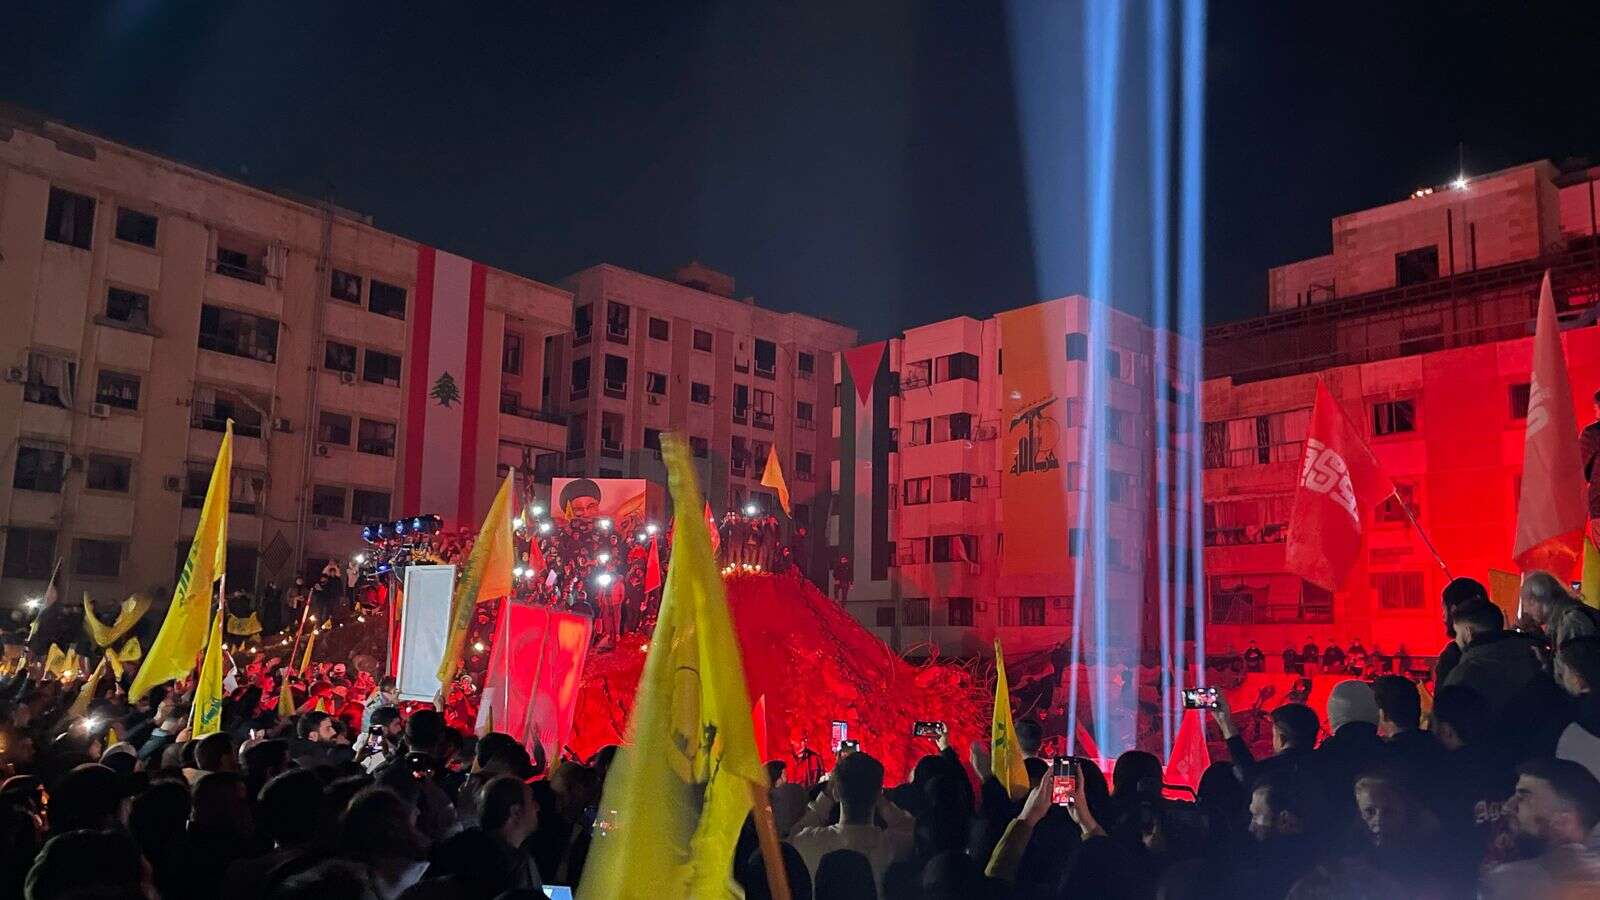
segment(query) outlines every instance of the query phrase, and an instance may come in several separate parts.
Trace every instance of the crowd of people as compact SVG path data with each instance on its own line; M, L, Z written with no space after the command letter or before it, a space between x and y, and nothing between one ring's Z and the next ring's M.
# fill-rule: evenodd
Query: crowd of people
M1359 637L1351 638L1347 648L1341 647L1337 641L1330 639L1320 648L1314 637L1309 634L1301 647L1287 646L1281 652L1283 672L1291 674L1343 674L1372 677L1385 674L1412 674L1425 675L1429 669L1427 660L1412 653L1404 643L1398 645L1394 653L1387 653L1376 642L1369 651ZM1267 671L1267 654L1252 640L1239 655L1245 671L1259 673Z

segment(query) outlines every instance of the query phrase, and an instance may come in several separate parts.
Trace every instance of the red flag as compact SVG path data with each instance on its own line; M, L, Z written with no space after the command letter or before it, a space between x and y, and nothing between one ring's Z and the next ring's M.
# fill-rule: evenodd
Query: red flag
M1172 785L1183 785L1198 791L1202 776L1211 763L1209 748L1206 741L1204 725L1200 709L1186 709L1177 732L1164 776L1164 783Z
M763 762L767 760L767 710L766 697L763 693L755 703L752 709L752 713L756 751L758 756Z
M716 521L714 517L708 499L704 507L704 516L708 530L713 554L716 554L720 548L720 538Z
M1087 758L1097 760L1101 759L1099 748L1093 738L1084 727L1080 719L1075 725L1074 739L1076 755Z
M1585 486L1579 454L1575 409L1547 271L1541 286L1526 423L1525 450L1513 556L1522 570L1547 569L1566 581L1578 560L1587 517Z
M528 554L527 568L530 573L537 573L545 571L548 567L548 563L540 548L538 538L534 537L530 542L530 546Z
M646 561L646 569L644 577L644 588L646 592L655 591L663 585L663 576L657 542L657 538L652 538L648 557Z
M1368 518L1376 505L1396 492L1392 483L1363 440L1360 432L1344 413L1323 382L1319 378L1286 540L1285 569L1329 591L1338 590L1347 578L1361 549L1364 518Z

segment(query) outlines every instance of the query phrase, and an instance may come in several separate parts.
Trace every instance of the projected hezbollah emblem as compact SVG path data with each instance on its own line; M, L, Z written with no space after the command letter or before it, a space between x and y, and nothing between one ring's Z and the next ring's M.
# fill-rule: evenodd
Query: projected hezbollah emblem
M1015 433L1021 426L1024 430L1017 441L1010 473L1016 475L1031 472L1043 472L1059 468L1060 464L1054 452L1055 419L1044 414L1045 409L1055 403L1057 398L1053 396L1020 409L1010 421L1009 431Z
M429 395L438 401L440 405L448 408L452 403L461 401L461 393L454 379L447 370L441 374L432 387Z
M1305 461L1300 482L1306 489L1327 495L1351 516L1359 530L1360 520L1356 498L1346 462L1336 451L1314 438L1306 439Z

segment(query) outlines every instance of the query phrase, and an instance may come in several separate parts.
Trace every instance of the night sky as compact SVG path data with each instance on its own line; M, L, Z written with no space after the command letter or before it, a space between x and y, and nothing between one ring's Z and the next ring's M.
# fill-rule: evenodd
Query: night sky
M0 98L136 146L260 184L323 197L374 216L379 226L549 282L601 260L658 274L692 258L728 271L765 306L813 313L856 326L865 339L957 314L986 315L1038 297L1006 16L1002 4L915 2L671 3L641 14L642 4L516 4L516 16L405 4L57 1L12 4L0 29ZM1533 159L1600 155L1600 39L1560 4L1511 9L1495 2L1293 4L1213 3L1208 51L1207 318L1218 322L1263 310L1266 267L1328 251L1330 216L1390 201L1454 177L1459 141L1469 175Z

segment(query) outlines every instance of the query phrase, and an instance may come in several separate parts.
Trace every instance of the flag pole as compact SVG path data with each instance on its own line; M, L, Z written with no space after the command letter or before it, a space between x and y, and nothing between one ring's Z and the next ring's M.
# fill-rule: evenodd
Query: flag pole
M1440 567L1447 579L1454 579L1448 566L1437 549L1420 524L1410 507L1400 495L1398 489L1391 493L1390 497L1396 501Z
M779 841L776 832L773 814L767 790L754 783L749 783L752 807L752 816L758 838L758 843L762 854L769 891L774 900L790 900L791 895Z

